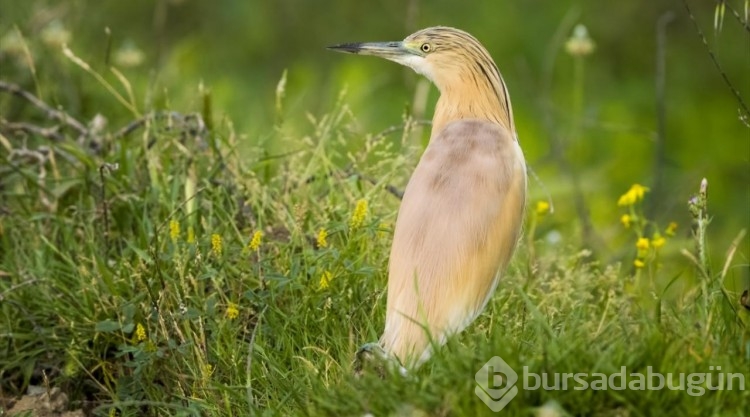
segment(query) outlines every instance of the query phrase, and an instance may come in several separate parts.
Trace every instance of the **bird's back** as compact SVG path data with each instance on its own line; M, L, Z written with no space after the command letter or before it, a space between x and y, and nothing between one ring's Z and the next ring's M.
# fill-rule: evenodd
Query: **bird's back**
M460 331L477 317L494 291L499 275L508 263L518 239L525 201L526 175L523 154L512 133L498 124L476 119L465 119L451 122L431 140L407 186L398 215L390 258L386 323L381 343L386 351L396 356L406 365L420 363L430 356L430 340L441 345L450 334Z

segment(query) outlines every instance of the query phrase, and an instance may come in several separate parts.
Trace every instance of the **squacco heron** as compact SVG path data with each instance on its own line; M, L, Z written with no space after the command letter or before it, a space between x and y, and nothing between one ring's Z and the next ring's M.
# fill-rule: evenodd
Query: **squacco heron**
M405 367L416 367L430 357L433 345L443 345L448 337L463 330L481 313L491 297L519 239L525 204L526 184L526 169L524 157L518 142L508 90L498 69L486 49L471 34L449 27L432 27L416 32L400 42L354 43L331 46L333 50L357 54L378 56L409 67L431 80L441 92L434 113L430 140L406 187L397 218L390 256L385 327L379 345L388 356L395 356Z

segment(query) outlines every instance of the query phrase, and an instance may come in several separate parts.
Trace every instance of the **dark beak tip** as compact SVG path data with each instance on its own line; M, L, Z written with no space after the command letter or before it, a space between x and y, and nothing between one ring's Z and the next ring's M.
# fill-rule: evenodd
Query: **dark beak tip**
M332 45L325 48L339 52L353 53L357 54L360 50L359 44L353 43L347 43L343 44Z

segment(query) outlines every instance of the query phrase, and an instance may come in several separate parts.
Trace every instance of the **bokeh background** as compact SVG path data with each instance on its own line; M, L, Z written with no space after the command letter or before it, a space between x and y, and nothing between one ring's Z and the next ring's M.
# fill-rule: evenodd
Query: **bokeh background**
M680 225L679 232L688 242L690 218L685 203L707 177L712 218L710 241L718 262L739 230L750 226L750 130L747 115L710 58L709 48L746 106L750 101L750 30L741 24L748 3L741 0L727 1L723 16L716 16L717 2L687 0L695 19L693 23L682 0L604 2L596 0L568 1L455 1L383 0L370 2L281 0L221 1L166 0L96 1L0 0L0 79L16 83L87 121L102 113L112 127L125 125L134 117L87 74L61 53L63 43L115 85L118 80L106 69L113 65L127 77L142 110L204 111L208 91L215 119L231 120L246 146L247 160L280 152L310 128L309 115L319 117L332 109L339 98L348 105L362 132L378 132L403 122L405 115L429 119L438 92L410 70L374 58L339 55L325 50L326 45L354 41L400 40L413 31L432 25L451 25L472 32L493 55L510 89L519 134L527 159L539 179L529 182L533 200L552 198L556 213L545 226L550 237L568 244L611 249L608 256L619 256L632 236L623 233L617 199L635 182L652 188L647 198L647 214L662 226L673 220ZM43 119L35 109L4 94L0 98L0 117L10 120ZM565 46L578 24L584 25L595 48L586 56L573 55ZM746 280L749 248L746 238L739 248ZM283 104L277 105L277 86L286 72ZM695 24L708 40L704 46ZM658 33L663 33L663 47L658 47Z

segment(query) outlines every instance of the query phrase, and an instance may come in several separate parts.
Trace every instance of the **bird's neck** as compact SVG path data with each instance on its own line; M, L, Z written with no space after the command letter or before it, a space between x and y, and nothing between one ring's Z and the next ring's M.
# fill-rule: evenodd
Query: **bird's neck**
M496 91L505 88L504 84L494 91L489 91L483 88L481 89L470 82L459 86L443 87L435 109L433 118L431 138L436 137L449 122L462 119L479 119L499 124L514 133L515 128L512 115L511 104L506 91Z

